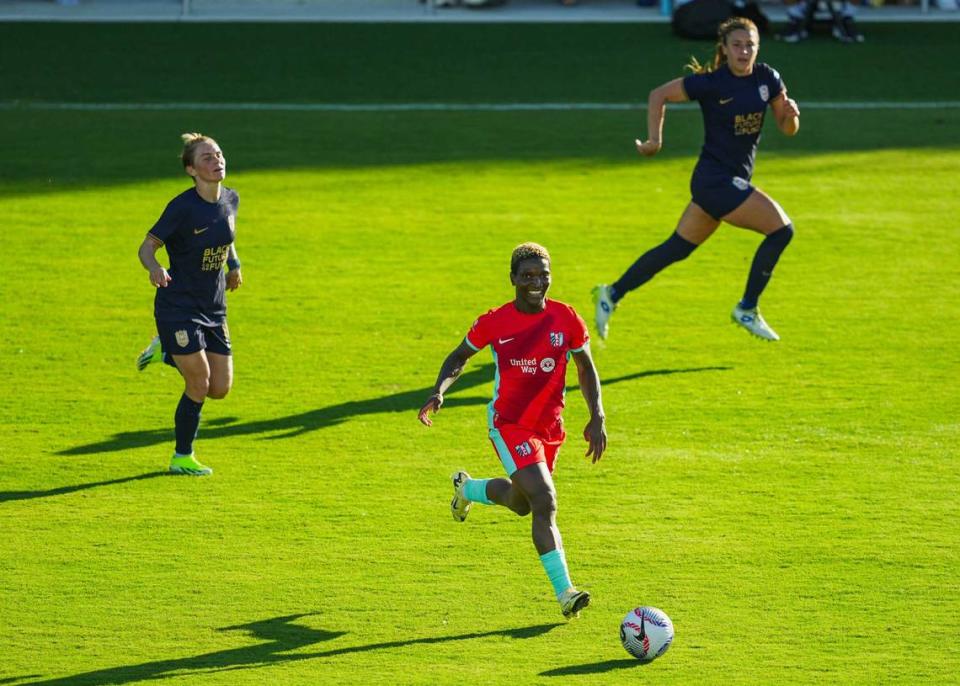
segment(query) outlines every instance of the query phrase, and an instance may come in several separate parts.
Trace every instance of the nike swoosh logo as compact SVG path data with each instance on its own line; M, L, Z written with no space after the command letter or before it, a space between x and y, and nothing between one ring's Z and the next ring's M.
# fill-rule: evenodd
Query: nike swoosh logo
M197 235L202 233L206 231L209 227L202 227L204 228L194 229L194 234Z
M726 104L732 101L733 100L732 96L731 98L721 99L719 100L719 104L722 105Z
M512 338L502 339L498 339L498 344L502 345L511 341L516 337L510 337Z

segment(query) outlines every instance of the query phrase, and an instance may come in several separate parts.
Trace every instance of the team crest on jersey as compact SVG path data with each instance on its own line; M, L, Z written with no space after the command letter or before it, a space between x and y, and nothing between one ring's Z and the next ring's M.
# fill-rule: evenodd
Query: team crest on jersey
M555 367L555 360L552 358L543 358L540 362L540 367L543 371L548 373L553 371Z
M738 189L742 191L749 189L749 182L741 177L734 176L732 180L733 185Z
M562 347L564 340L564 332L550 332L549 337L550 343L553 347L558 348Z
M767 102L769 98L769 90L768 86L764 84L759 86L759 94L761 98L764 102Z
M516 445L514 449L516 453L519 457L526 457L532 454L532 449L528 442L525 441L520 444Z
M189 338L187 330L179 330L175 332L175 339L177 343L180 347L186 347L189 342Z

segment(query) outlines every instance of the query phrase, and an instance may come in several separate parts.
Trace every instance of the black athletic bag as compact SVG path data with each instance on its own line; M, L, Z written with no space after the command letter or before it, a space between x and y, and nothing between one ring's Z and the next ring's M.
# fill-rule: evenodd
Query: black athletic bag
M673 31L680 37L692 39L716 39L718 25L733 14L731 5L728 0L691 0L676 8L673 14L672 21Z
M744 17L753 21L761 35L768 34L770 29L770 23L769 19L760 8L756 1L747 1L745 2L734 2L732 9L732 15L737 16Z

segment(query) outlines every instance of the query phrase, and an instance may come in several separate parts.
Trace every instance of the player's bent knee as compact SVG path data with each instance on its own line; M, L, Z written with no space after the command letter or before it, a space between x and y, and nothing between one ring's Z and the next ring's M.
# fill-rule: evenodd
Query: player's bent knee
M512 488L509 492L508 496L503 504L514 513L521 517L529 515L531 511L531 507L525 495L516 488Z
M556 513L557 509L556 491L550 490L535 495L530 498L530 507L535 517L548 517L552 518Z
M208 379L204 378L194 379L188 378L186 381L187 394L192 397L197 398L203 398L208 396L210 392L210 384Z
M768 234L768 237L772 237L785 248L791 241L794 235L795 231L792 223L787 223Z
M222 399L226 397L229 393L231 389L230 386L222 387L215 387L211 386L207 394L207 397L213 399Z
M668 246L669 256L674 262L678 262L684 260L691 255L699 245L684 238L675 232L664 245Z
M531 508L529 504L525 500L521 503L511 503L510 509L516 514L521 517L528 516L531 512Z

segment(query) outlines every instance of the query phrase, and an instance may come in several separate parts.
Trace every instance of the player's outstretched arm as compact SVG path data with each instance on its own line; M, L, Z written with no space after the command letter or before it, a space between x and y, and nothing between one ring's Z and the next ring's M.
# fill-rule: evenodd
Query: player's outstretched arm
M650 92L648 100L648 139L644 141L640 139L636 139L635 143L640 154L648 157L657 154L662 146L662 135L665 112L667 102L686 102L688 98L684 90L682 78L677 78L658 87Z
M421 408L418 414L419 421L427 426L433 426L429 414L438 412L443 403L443 395L461 374L468 359L477 352L464 341L447 356L442 365L432 393Z
M580 388L590 412L590 418L584 430L584 438L588 445L586 456L591 457L594 464L599 460L606 449L607 439L605 424L605 416L602 404L601 392L599 376L587 346L579 351L572 354L577 367Z

